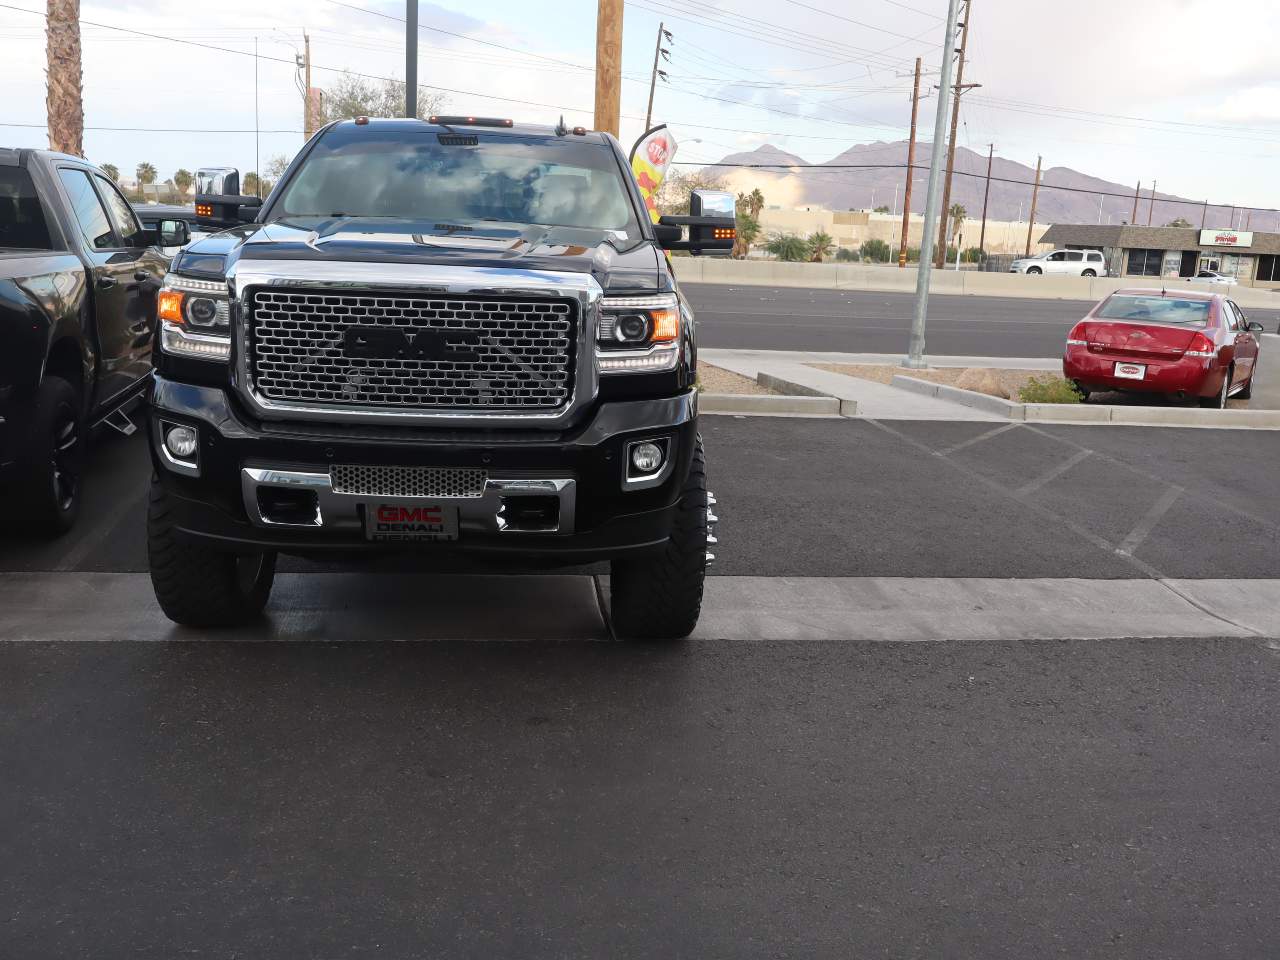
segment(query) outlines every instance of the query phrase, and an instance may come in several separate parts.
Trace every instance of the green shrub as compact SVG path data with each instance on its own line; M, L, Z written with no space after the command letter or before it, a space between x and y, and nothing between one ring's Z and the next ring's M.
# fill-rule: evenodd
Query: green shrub
M836 249L835 260L844 262L855 261L857 258L857 254L854 250L843 247Z
M1082 402L1083 396L1073 383L1063 378L1050 374L1040 377L1033 377L1020 389L1019 398L1023 403L1040 403L1073 404Z
M962 254L962 262L969 263L982 263L985 259L985 254L982 248L976 246L965 249Z
M879 239L870 239L863 242L860 249L862 260L867 261L885 263L890 261L892 252L887 242Z

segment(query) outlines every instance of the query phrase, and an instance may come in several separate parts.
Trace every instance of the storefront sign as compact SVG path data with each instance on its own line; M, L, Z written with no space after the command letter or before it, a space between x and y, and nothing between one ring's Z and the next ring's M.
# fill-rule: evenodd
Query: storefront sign
M1253 233L1249 231L1241 231L1229 229L1205 229L1200 231L1200 237L1199 242L1201 246L1225 246L1247 248L1251 246L1253 241Z

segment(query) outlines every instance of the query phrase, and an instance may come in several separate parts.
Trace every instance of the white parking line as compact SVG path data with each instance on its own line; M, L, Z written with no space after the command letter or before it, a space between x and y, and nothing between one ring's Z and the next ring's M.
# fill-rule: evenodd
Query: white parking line
M943 456L949 456L960 450L976 445L1015 428L1022 426L1021 423L1013 422L988 431L938 452Z
M1092 451L1087 449L1081 449L1074 455L1039 477L1032 480L1015 490L1017 496L1024 497L1036 491L1061 476L1088 457L1092 455Z
M1163 494L1116 548L1118 554L1131 555L1145 540L1152 530L1174 504L1184 491L1182 487L1172 486Z

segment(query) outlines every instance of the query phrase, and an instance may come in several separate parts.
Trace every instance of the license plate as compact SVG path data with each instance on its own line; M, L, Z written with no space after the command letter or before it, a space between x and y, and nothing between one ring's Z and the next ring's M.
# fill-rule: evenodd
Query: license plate
M1141 380L1145 378L1146 366L1141 364L1118 362L1115 364L1114 375L1118 378Z
M372 502L365 505L365 533L368 540L378 542L411 542L458 540L458 507L454 505L435 503L407 505Z

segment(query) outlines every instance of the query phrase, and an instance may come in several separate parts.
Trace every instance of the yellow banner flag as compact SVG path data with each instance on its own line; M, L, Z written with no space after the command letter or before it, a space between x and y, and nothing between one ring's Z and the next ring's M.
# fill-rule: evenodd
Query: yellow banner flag
M640 189L652 222L656 223L660 219L656 198L657 192L677 151L677 145L674 137L664 124L650 130L636 142L631 151L630 160L633 174Z

